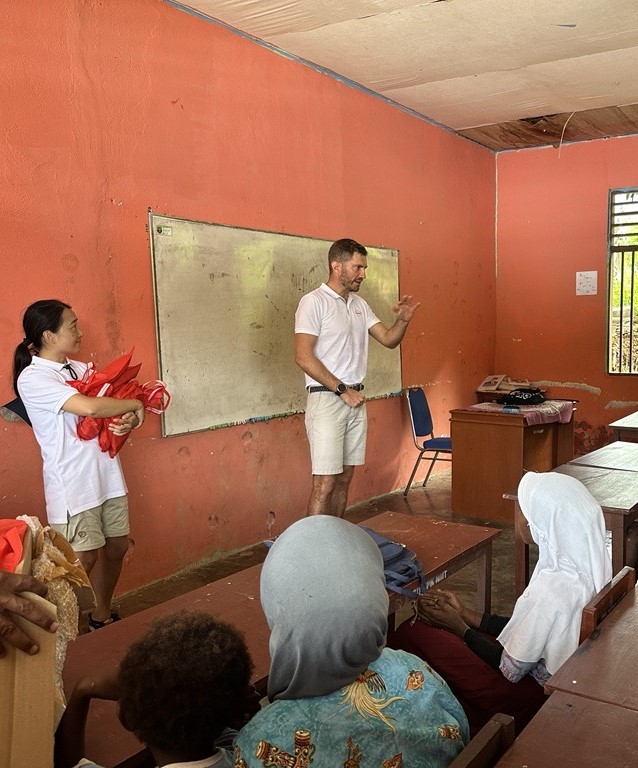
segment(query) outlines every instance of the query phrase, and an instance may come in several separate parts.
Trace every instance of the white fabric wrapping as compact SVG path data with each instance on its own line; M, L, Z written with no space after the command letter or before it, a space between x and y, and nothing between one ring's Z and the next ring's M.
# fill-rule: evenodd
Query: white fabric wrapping
M543 474L527 473L521 480L518 490L519 505L529 524L533 538L539 547L539 558L527 588L517 600L512 617L498 639L512 658L522 662L536 662L544 658L549 673L553 674L578 647L582 610L592 597L605 586L612 576L611 562L605 544L605 526L601 507L582 484L575 478L552 472Z

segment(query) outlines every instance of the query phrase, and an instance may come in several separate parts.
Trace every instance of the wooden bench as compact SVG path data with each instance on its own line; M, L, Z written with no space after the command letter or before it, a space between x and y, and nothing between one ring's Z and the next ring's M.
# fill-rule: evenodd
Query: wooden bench
M612 580L609 584L602 589L583 609L579 642L581 643L590 636L600 623L629 591L636 585L636 571L632 568L626 565Z
M69 645L63 677L67 696L79 679L100 667L117 666L131 643L147 631L153 620L180 610L201 610L213 613L234 626L244 634L254 663L253 683L261 693L265 691L270 663L268 645L270 633L260 605L259 581L262 565L256 565L126 618L121 621L80 637ZM363 524L412 548L423 563L426 579L432 586L474 560L478 561L477 605L490 609L492 541L500 534L500 530L424 518L416 516L387 512L367 520ZM94 700L92 704L87 723L86 743L90 758L102 765L124 768L141 768L147 764L148 754L136 738L121 727L117 719L115 702ZM390 592L390 615L405 605L408 598Z
M513 743L515 736L515 725L513 717L499 713L493 716L449 766L449 768L492 768L507 749Z

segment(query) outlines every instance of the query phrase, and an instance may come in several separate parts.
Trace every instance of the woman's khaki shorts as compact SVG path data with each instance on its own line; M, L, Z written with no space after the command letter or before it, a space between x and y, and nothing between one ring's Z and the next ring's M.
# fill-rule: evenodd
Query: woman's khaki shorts
M75 551L80 552L98 549L104 546L106 538L114 538L128 535L130 533L127 495L106 500L102 505L82 512L68 518L67 524L52 524L51 528L61 533L69 542Z

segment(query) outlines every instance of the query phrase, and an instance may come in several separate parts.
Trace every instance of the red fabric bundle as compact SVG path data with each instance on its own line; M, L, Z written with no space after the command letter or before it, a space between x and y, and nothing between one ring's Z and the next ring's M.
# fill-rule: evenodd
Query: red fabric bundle
M81 394L91 397L111 397L121 399L138 399L143 403L145 411L160 414L167 408L170 402L170 396L163 382L154 380L141 385L136 378L142 364L130 365L133 350L127 354L123 355L100 371L95 370L90 362L82 379L67 382ZM78 437L87 441L97 437L101 450L108 453L112 458L116 455L128 439L128 434L118 436L108 429L108 425L115 419L121 417L105 418L86 417L81 417L77 430Z

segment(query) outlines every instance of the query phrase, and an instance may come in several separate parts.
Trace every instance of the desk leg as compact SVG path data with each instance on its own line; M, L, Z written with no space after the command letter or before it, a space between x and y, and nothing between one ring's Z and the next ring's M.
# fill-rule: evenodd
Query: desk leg
M524 541L520 533L517 522L520 517L515 514L514 539L515 573L515 586L516 598L521 595L529 582L529 547ZM520 511L518 500L515 503L517 512Z
M478 612L483 613L490 612L491 608L492 561L492 542L490 541L483 547L481 552L477 558L477 566L478 570L477 577L477 588L476 607Z
M608 527L612 535L612 575L616 574L624 567L626 560L626 536L627 534L624 517L620 515L608 515L606 522Z

